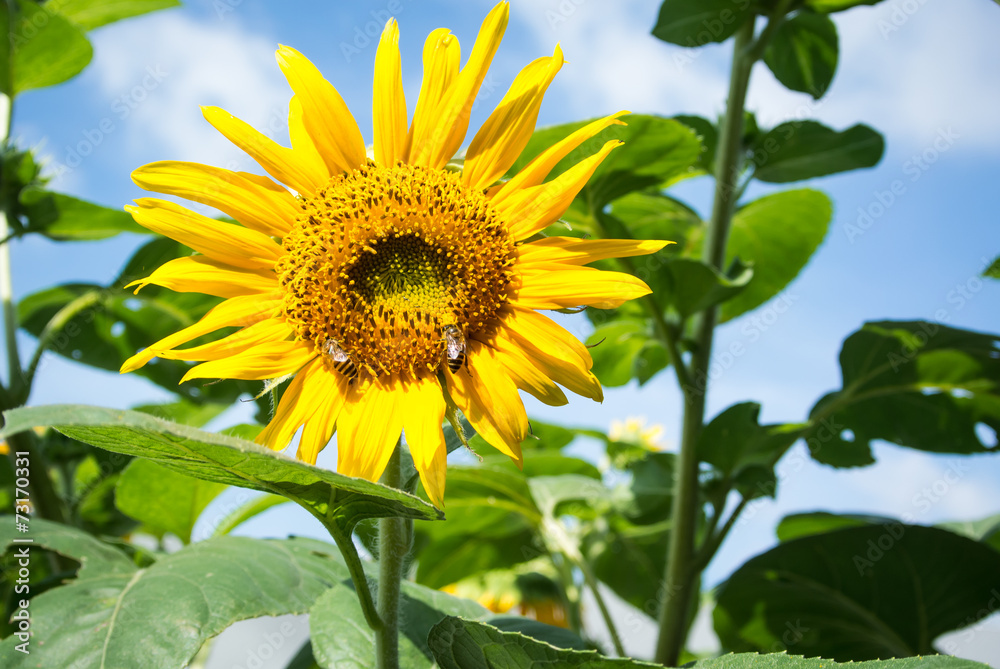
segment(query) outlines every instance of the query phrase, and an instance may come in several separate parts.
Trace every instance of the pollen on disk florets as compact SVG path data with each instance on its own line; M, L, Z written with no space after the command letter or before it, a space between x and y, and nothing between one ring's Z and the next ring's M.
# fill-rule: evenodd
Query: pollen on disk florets
M336 176L315 196L301 200L302 211L293 230L282 241L287 254L277 263L276 270L285 295L284 310L289 323L303 340L312 341L320 352L330 351L334 341L358 368L377 374L432 372L441 368L446 348L445 329L455 325L467 339L487 329L501 307L507 302L514 261L514 244L503 221L483 193L464 187L456 173L401 164L389 167L370 162L356 171Z

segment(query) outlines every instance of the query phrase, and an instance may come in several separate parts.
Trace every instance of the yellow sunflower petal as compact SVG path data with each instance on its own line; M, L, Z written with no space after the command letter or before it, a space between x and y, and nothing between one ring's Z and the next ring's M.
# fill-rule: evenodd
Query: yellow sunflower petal
M304 160L292 149L280 145L248 124L217 107L202 107L203 116L223 135L251 157L269 174L280 182L288 186L300 194L311 195L327 183L328 176L315 171L309 160Z
M147 285L155 285L171 289L177 292L195 292L227 298L254 294L271 293L279 287L273 270L241 270L213 259L202 256L192 256L172 260L159 267L148 277L131 282L125 288L136 286L136 293Z
M480 189L490 185L504 174L513 164L532 136L543 97L549 85L564 63L562 50L557 45L554 56L538 59L526 66L517 76L505 96L471 141L463 170L463 183L471 188Z
M326 374L327 377L333 377L334 381L331 391L324 393L318 407L313 415L306 421L297 451L296 457L301 460L315 465L319 453L328 443L336 430L337 423L346 399L350 378L340 374Z
M356 383L349 392L347 404L342 412L338 427L338 472L345 475L359 477L374 481L380 477L399 439L402 429L402 412L400 408L403 397L403 391L398 379L391 379L383 383L371 383L366 388Z
M456 373L446 375L451 396L474 428L488 443L512 458L521 467L522 459L520 444L526 436L529 428L526 414L515 384L507 375L489 347L473 340L468 347L468 369L462 368Z
M281 295L265 296L255 294L232 298L221 303L205 314L198 322L160 340L125 361L121 368L121 373L127 373L142 367L157 355L157 351L170 350L196 338L225 327L234 326L248 326L272 316L281 305L282 301Z
M304 124L327 166L331 174L339 174L360 167L366 160L365 144L357 124L342 98L333 86L306 57L294 49L286 46L280 46L276 54L278 64L302 106Z
M374 81L373 114L374 129L373 140L375 161L384 165L392 165L404 156L407 130L407 113L402 81L401 60L399 49L399 29L395 19L389 19L384 29L376 52Z
M546 316L528 309L508 307L502 315L502 327L498 339L507 338L522 349L535 364L554 381L575 393L599 401L603 401L603 391L599 381L590 371L593 363L588 348L570 333Z
M447 449L442 428L446 405L440 385L436 378L428 377L405 385L402 408L403 427L407 444L422 483L432 503L436 506L443 507L443 496L445 484Z
M519 246L519 269L524 270L535 264L563 263L570 265L584 265L601 259L631 257L652 254L675 242L655 240L585 240L567 237L549 237Z
M215 220L189 210L173 202L151 198L142 198L135 200L136 206L124 207L140 225L177 241L211 258L235 267L247 269L264 269L273 267L276 261L286 252L267 235L244 227Z
M473 103L502 38L509 18L509 4L503 1L495 7L484 20L468 62L448 88L433 114L433 129L418 140L415 136L409 159L411 164L437 169L442 167L455 155L465 138Z
M403 159L408 162L413 146L422 146L428 142L430 133L439 131L435 113L445 93L458 74L460 61L460 41L446 29L440 28L431 32L425 42L423 53L423 80L407 139Z
M327 371L321 359L317 358L301 369L286 388L270 422L257 436L254 441L274 450L282 450L289 444L296 431L316 412L322 400L317 399L329 397L337 388L335 376Z
M197 163L174 161L162 161L145 165L132 173L133 182L143 189L180 197L210 206L230 216L247 227L270 236L282 236L290 230L298 211L296 200L288 191L267 179L271 188L262 188L259 182L251 179L240 173Z
M523 189L541 184L556 165L576 148L606 128L612 125L626 125L617 118L630 112L622 111L590 123L544 151L537 156L514 176L500 187L494 197L497 204Z
M235 355L253 347L270 342L288 340L294 333L283 317L264 320L253 324L217 341L187 349L180 349L160 350L155 354L158 358L192 361L202 361L217 360Z
M310 174L315 174L320 181L324 183L330 178L330 172L305 125L302 106L297 96L292 96L289 105L289 135L292 147L299 162L306 166Z
M586 268L576 268L525 275L517 294L517 302L520 306L535 309L560 309L584 305L605 309L616 308L626 301L647 295L651 292L645 283L630 274Z
M258 380L272 379L295 373L317 355L311 343L296 341L273 341L261 344L226 358L203 363L191 368L182 378L181 383L192 379L207 378Z
M519 388L529 393L548 406L562 406L567 404L568 400L562 390L553 382L551 378L535 365L528 354L511 342L502 337L495 337L491 343L495 350L495 355L499 363L503 366Z
M498 203L494 202L502 216L510 222L510 234L517 240L525 239L538 232L559 218L566 210L600 164L614 148L622 144L620 140L611 140L596 154L582 161L548 183L524 189Z

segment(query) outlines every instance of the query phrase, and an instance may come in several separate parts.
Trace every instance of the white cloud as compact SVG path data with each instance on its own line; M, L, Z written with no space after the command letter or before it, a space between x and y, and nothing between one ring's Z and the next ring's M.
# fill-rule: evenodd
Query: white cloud
M809 96L786 91L761 64L755 69L748 104L765 124L773 125L790 118L816 118L840 128L866 121L886 134L891 145L915 151L929 145L941 128L951 126L964 137L976 137L976 148L992 148L1000 143L1000 125L995 120L995 111L1000 105L1000 89L989 85L1000 65L1000 52L993 48L995 28L1000 18L996 8L981 0L958 2L931 2L927 0L892 0L873 7L860 7L835 16L841 38L840 68L829 94L816 104ZM560 41L569 62L554 85L558 97L567 100L572 116L583 118L625 107L637 112L665 114L694 113L711 117L723 109L731 43L694 50L666 44L649 35L660 3L655 0L622 0L613 6L588 0L547 0L543 3L520 3L513 6L515 17L531 28L540 47Z
M164 13L142 26L130 25L131 30L98 33L93 66L101 93L109 101L110 109L127 133L127 147L135 164L145 161L168 158L198 161L250 170L253 163L234 147L202 118L200 105L218 105L284 142L288 101L291 94L275 61L276 40L246 32L234 21L217 24L200 23L180 13Z

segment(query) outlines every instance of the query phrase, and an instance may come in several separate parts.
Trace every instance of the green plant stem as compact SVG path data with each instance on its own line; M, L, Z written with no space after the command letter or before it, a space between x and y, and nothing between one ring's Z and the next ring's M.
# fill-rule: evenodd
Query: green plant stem
M677 463L672 523L659 619L659 630L655 660L669 666L676 666L685 643L690 608L697 578L694 559L695 533L699 507L697 442L704 422L706 386L718 310L710 309L698 315L694 326L695 332L690 374L695 384L683 386L684 410L681 444ZM753 60L748 52L753 36L754 23L751 18L736 32L727 108L720 134L716 157L715 190L712 214L707 229L703 257L706 263L721 270L724 263L740 168L745 102Z
M410 549L410 534L406 519L391 517L379 519L379 578L377 598L377 607L382 629L375 630L377 669L399 669L399 608L401 584L405 562ZM402 446L398 442L380 481L385 485L399 490L402 486L401 453Z

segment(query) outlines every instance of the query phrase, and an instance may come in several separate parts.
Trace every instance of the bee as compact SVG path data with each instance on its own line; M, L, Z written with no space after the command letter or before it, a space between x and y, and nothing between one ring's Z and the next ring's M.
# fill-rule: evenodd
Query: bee
M330 357L334 364L334 370L346 376L350 379L350 383L353 383L358 374L358 370L355 364L347 353L343 349L337 340L331 338L326 341L325 349L326 354Z
M450 371L454 374L466 363L466 340L461 330L455 325L448 325L444 330L446 345L446 352L448 360L447 364Z

